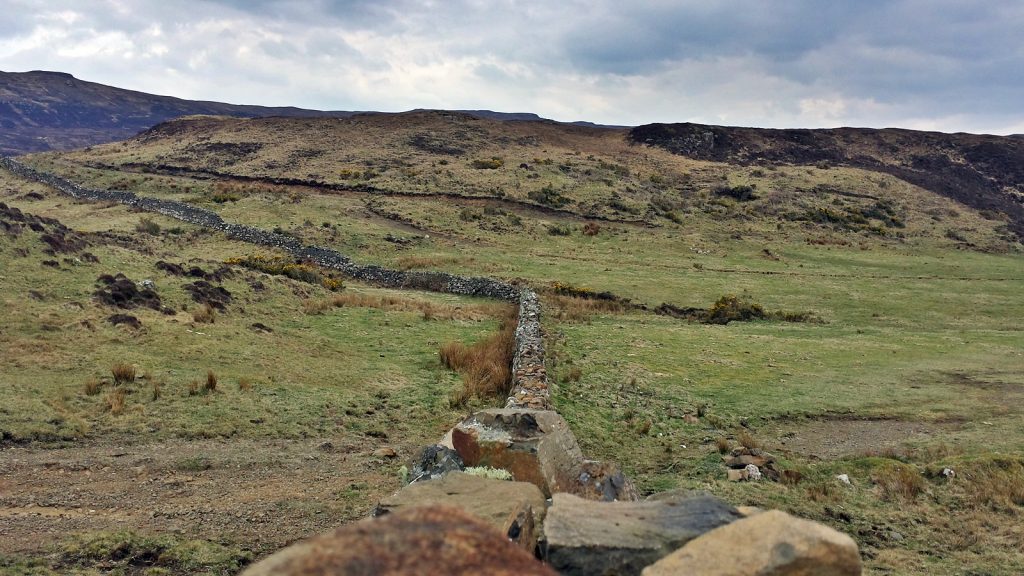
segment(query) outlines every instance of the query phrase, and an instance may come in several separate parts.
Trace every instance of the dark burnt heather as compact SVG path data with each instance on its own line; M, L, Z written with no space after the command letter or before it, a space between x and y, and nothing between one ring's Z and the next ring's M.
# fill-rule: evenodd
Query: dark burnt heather
M1003 212L1010 217L1009 229L1024 239L1024 139L991 135L953 134L896 129L839 128L835 129L769 129L728 127L687 123L643 125L630 130L628 137L633 143L660 147L673 153L696 159L739 164L784 164L851 167L886 173L981 211Z

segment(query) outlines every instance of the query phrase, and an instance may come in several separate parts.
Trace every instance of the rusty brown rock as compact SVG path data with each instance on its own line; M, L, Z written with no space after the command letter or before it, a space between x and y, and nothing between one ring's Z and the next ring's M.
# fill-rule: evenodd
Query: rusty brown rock
M454 576L488 574L498 576L555 576L555 572L538 561L530 554L516 546L491 526L457 508L442 506L414 508L345 526L286 548L247 569L242 576L322 576L326 575L363 576L397 576L431 574L445 574Z
M861 574L862 567L856 543L848 536L821 524L797 518L780 511L773 510L752 515L704 534L644 570L643 576L673 576L681 574L699 574L707 576L856 576Z
M515 480L533 483L547 495L560 492L576 494L589 499L614 500L636 500L636 491L631 482L612 464L585 460L576 439L563 418L553 411L522 409L493 409L477 412L457 425L452 432L452 444L467 466L487 466L508 470Z
M545 497L535 485L523 482L514 482L484 478L458 472L451 472L438 479L411 484L392 496L380 502L373 513L378 516L423 506L436 505L454 506L486 522L500 531L522 547L532 552L536 546L539 528L542 523L546 509Z

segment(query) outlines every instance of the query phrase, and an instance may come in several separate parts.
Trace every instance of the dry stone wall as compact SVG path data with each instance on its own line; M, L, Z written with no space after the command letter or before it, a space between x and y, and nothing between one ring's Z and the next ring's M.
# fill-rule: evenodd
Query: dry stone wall
M613 464L586 460L565 420L552 410L545 367L540 302L534 291L491 278L458 276L441 272L409 272L359 264L331 249L305 245L293 237L224 221L218 214L182 202L140 197L130 192L89 189L0 156L0 167L79 199L117 202L223 232L230 238L279 249L366 282L392 288L415 288L518 302L519 313L513 369L513 388L504 409L486 410L470 415L449 432L448 445L427 447L411 468L417 472L412 484L377 508L377 516L286 548L245 571L247 576L326 574L554 574L553 568L562 574L709 574L794 576L812 574L860 575L861 565L856 545L849 537L827 527L776 512L744 519L737 509L707 494L655 494L642 503L632 482ZM520 483L478 479L458 474L466 465L502 468ZM475 554L445 554L455 541ZM547 566L533 559L534 547ZM378 550L367 545L384 542ZM422 487L421 480L438 486Z
M440 272L406 271L356 263L348 257L332 249L304 244L294 237L240 224L228 223L215 212L177 201L139 196L131 192L94 189L82 186L61 177L34 169L8 157L0 157L0 166L18 176L45 184L76 199L91 201L115 202L147 211L157 213L202 227L221 231L232 239L283 250L299 258L311 261L321 266L339 270L349 277L383 287L403 289L418 289L505 300L519 303L519 322L516 334L516 353L514 358L513 397L518 399L516 406L547 407L547 380L544 368L544 353L540 322L540 304L537 295L531 290L502 281L484 277L469 277ZM511 397L508 404L514 405Z

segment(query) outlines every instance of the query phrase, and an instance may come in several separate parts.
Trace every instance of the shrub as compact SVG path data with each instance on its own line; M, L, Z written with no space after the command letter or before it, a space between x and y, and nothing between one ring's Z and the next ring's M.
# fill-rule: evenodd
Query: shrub
M149 218L141 218L136 227L136 231L146 234L153 235L159 235L161 230L161 226Z
M712 192L717 196L731 198L738 201L743 202L756 200L758 197L755 192L755 186L751 185L739 185L735 186L718 186Z
M713 324L726 324L732 321L747 321L755 319L765 319L767 314L761 305L733 295L724 295L707 311L705 322Z
M573 202L551 186L547 185L539 190L530 191L527 196L531 200L539 204L556 208L561 208Z
M134 382L136 377L136 369L134 365L123 362L116 362L111 368L112 373L115 385L130 383Z
M471 164L473 168L480 169L496 169L501 168L504 164L503 160L498 157L493 157L489 159L479 159L473 160Z
M570 236L572 233L572 227L567 224L554 224L547 227L547 231L549 235L556 236Z

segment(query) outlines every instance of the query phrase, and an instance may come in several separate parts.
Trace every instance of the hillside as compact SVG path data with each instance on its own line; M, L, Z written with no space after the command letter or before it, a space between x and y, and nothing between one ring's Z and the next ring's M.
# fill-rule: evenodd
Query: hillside
M82 80L66 73L43 71L12 73L0 71L0 155L14 155L51 150L66 150L125 139L162 122L183 116L206 115L246 118L265 117L347 117L357 113L348 111L326 111L289 107L273 107L180 99L119 88ZM544 120L533 113L509 113L486 110L472 110L465 113L479 117L505 121ZM588 122L577 122L582 125L599 126Z
M1022 148L1015 139L893 131L848 131L841 141L830 131L790 131L806 141L795 145L790 132L719 128L714 148L686 147L671 138L659 138L657 125L632 129L600 129L539 121L503 122L455 112L420 111L398 114L359 115L338 119L263 119L195 118L163 123L127 141L61 156L61 161L107 169L236 177L365 192L378 196L447 195L607 221L662 226L692 221L756 228L768 225L777 231L855 232L870 237L909 241L920 235L938 236L972 247L1001 250L1016 243L1024 222L1019 167L1011 161ZM899 157L945 158L950 176L898 164ZM978 142L953 164L947 151L960 141ZM894 138L903 139L887 147L876 144ZM916 148L898 146L913 139Z
M0 72L0 154L11 155L37 151L70 149L127 138L158 123L177 117L196 114L246 117L269 116L346 116L352 112L326 112L289 107L269 107L186 100L167 96L160 96L88 82L60 72L34 71L23 73Z
M897 129L877 129L780 130L682 124L656 124L634 128L629 134L632 141L656 146L691 158L750 165L775 163L855 167L891 175L979 210L995 211L1009 215L1015 232L1024 237L1024 141L1017 137L964 134L948 134Z
M0 574L154 570L172 574L231 573L299 538L364 516L399 486L412 458L468 412L505 404L505 397L467 392L469 379L444 359L508 337L509 306L492 298L417 290L402 278L441 272L492 279L538 292L550 405L566 419L586 457L619 464L642 496L675 489L709 491L735 505L776 508L829 525L857 541L867 574L1022 573L1024 501L1024 370L1024 253L1008 216L871 164L790 155L755 161L746 142L721 155L635 140L629 129L601 129L530 120L504 122L456 112L418 111L333 118L186 118L166 122L122 142L22 156L21 163L104 192L71 197L51 181L0 168L0 288L9 317L0 330L0 370L12 383L0 388L0 440L6 485L0 497ZM777 480L729 482L723 452L763 450L785 474ZM873 155L872 164L895 164L907 154L940 154L959 137L910 135L922 141L920 152L836 141L843 158ZM762 149L781 149L783 139L764 131L751 133ZM317 265L325 249L347 256L340 269ZM136 373L120 383L115 371L123 362ZM487 361L485 375L510 363Z

